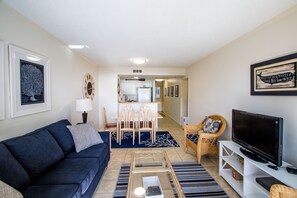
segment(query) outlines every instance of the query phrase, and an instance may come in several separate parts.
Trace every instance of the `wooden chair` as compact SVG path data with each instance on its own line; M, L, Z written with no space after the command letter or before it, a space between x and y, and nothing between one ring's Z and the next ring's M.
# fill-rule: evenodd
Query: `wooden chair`
M117 124L118 123L108 123L108 121L105 107L102 107L103 120L104 124L104 129L107 130L116 130Z
M155 135L156 131L155 122L155 118L153 115L152 111L149 109L144 108L139 112L138 119L138 135L139 143L140 145L141 136L141 132L149 132L152 143L155 141Z
M104 130L106 130L110 132L110 133L116 133L116 140L118 144L119 141L119 136L117 132L117 123L108 123L106 111L105 107L102 107L103 120L104 124ZM111 147L111 134L110 135L110 149Z
M126 132L132 132L133 137L132 141L134 146L135 138L134 119L134 112L132 108L130 107L125 107L120 114L119 113L117 125L119 134L119 143L121 146L121 140L123 139L125 131Z
M297 189L296 189L286 186L279 184L275 184L271 186L270 191L270 198L297 198Z
M200 165L201 159L201 157L206 154L217 154L218 152L218 148L216 144L218 138L222 135L225 130L226 126L226 121L222 116L218 115L210 115L208 117L214 120L220 120L221 122L219 129L216 133L202 133L196 137L197 142L190 139L189 138L191 135L195 137L195 134L198 134L198 131L203 130L204 122L205 124L205 119L202 121L197 125L187 125L184 127L185 143L185 149L186 151L188 147L191 147L195 152L197 157L197 161Z

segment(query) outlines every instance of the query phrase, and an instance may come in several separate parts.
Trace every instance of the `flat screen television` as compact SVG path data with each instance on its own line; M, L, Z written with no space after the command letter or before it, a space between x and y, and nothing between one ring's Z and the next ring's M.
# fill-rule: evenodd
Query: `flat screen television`
M278 166L282 166L282 151L283 119L279 117L264 115L232 109L232 140L237 143L245 149L240 150L248 157L258 161L267 162L269 161L274 164Z

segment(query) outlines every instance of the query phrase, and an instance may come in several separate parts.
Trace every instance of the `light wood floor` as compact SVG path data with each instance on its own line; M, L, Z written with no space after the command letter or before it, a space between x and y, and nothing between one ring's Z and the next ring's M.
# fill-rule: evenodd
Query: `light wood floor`
M114 192L121 165L122 163L126 162L130 162L131 157L131 153L136 150L140 150L140 149L112 149L110 162L108 166L94 194L93 198L109 198L113 197L113 192ZM169 157L172 162L177 161L197 161L193 151L190 150L184 153L184 136L182 127L168 117L163 117L165 118L159 119L159 131L169 131L170 133L180 145L180 147L172 148L159 148L166 151ZM220 177L218 173L218 156L206 156L202 158L201 162L203 166L209 173L220 185L231 198L235 198L240 197L225 181L225 180ZM147 149L142 147L141 150L153 150L157 150L157 148Z

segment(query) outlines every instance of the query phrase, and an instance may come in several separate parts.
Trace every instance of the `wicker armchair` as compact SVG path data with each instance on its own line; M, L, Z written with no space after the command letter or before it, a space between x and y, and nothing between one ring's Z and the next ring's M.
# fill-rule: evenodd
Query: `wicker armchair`
M184 129L185 141L185 150L187 150L189 146L190 147L196 152L197 160L200 165L201 159L201 157L206 154L216 154L218 153L218 149L216 143L217 139L222 135L225 130L226 126L226 121L222 116L218 115L210 115L208 117L214 120L220 120L221 122L218 132L214 133L202 133L197 137L196 141L194 140L189 139L187 135L190 134L197 134L198 131L203 129L205 119L202 121L197 125L186 125Z
M270 191L270 198L297 198L297 189L296 189L286 186L279 184L275 184L271 186Z

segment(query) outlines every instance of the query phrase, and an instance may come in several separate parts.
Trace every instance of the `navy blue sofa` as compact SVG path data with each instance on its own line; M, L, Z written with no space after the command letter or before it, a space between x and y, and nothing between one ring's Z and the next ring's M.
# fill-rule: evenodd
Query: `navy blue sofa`
M94 192L107 165L110 158L109 141L109 132L99 132L104 143L92 146L78 153L76 153L72 136L66 125L71 125L68 120L62 120L22 136L13 138L0 142L0 180L8 184L21 192L24 197L33 198L47 198L92 197Z

